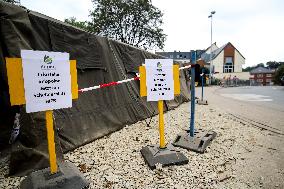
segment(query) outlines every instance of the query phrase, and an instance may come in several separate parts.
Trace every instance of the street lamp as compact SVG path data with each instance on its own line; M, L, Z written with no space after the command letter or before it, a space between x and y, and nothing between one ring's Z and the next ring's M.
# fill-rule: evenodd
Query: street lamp
M211 84L211 78L212 80L211 76L212 68L211 69L212 63L212 24L213 14L217 13L215 11L211 11L210 16L209 14L208 18L211 18L211 39L210 52L210 56L209 71L209 84Z

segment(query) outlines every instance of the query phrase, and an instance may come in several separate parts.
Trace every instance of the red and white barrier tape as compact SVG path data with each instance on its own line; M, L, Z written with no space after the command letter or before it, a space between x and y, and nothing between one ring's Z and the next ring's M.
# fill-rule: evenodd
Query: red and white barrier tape
M111 86L117 85L131 81L135 80L139 80L141 78L139 77L134 77L134 78L123 80L115 82L105 83L107 84L101 84L97 86L90 87L81 89L79 89L79 92L84 92L97 89L102 88L108 87Z
M101 88L110 87L108 86L113 86L128 82L136 80L138 80L141 78L139 77L134 77L134 78L122 80L121 81L106 83L107 84L102 84L95 86L81 89L77 90L80 92L84 92L97 89ZM188 66L178 68L180 69L179 70L187 69L191 67L191 65Z

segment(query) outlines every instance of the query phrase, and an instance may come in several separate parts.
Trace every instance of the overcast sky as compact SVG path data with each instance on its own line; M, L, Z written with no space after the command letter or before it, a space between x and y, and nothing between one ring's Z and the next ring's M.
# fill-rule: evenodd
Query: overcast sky
M230 41L241 53L246 59L246 67L260 63L265 63L268 61L284 61L284 0L152 0L154 5L160 9L164 14L163 18L164 22L163 28L165 34L167 34L164 51L189 51L195 49L204 49L210 46L210 20L208 16L213 9L216 13L213 17L213 42L216 42L219 47ZM36 11L60 20L74 16L79 20L88 20L89 11L93 8L90 0L21 0L21 4L29 9Z

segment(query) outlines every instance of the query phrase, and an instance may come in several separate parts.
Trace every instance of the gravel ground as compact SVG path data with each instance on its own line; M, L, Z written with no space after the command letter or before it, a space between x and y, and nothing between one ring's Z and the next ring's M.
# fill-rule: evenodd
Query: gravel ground
M150 128L146 126L150 119L145 120L125 127L119 131L65 154L65 159L75 164L91 183L89 188L183 188L284 188L284 165L283 136L278 136L266 131L243 124L215 107L209 106L196 106L196 128L212 129L217 132L217 137L207 149L204 154L200 154L182 149L179 150L188 157L189 161L187 165L164 167L151 171L145 163L140 153L140 149L144 146L151 144L159 144L158 122L157 116L153 117L151 121ZM188 127L189 123L189 103L185 103L174 110L165 113L165 126L166 140L169 142L173 140L177 134ZM7 171L8 159L2 159L0 163L0 188L17 188L22 178L3 178Z

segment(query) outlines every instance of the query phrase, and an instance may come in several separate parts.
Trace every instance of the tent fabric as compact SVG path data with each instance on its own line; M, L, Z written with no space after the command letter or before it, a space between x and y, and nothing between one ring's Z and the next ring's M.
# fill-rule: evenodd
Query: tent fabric
M164 58L162 57L117 41L95 35L36 12L31 11L21 7L2 2L0 2L0 79L1 84L0 103L0 125L1 131L0 136L3 144L9 138L11 131L14 116L16 112L21 112L20 121L21 129L18 139L13 145L10 160L10 175L25 175L34 170L37 170L48 166L48 158L44 112L26 114L24 106L11 107L9 103L9 96L6 72L5 57L20 57L20 53L21 49L26 49L52 51L66 52L70 53L71 59L77 60L77 65L78 83L79 89L92 86L128 78L133 78L138 71L138 67L143 63L146 58ZM116 131L128 125L144 119L158 113L156 102L147 102L145 98L141 98L139 94L139 81L133 81L116 86L80 93L78 99L74 100L72 108L64 109L54 110L54 119L55 137L57 156L60 161L63 160L63 153L67 152L87 143ZM184 71L180 71L181 87L181 95L172 100L165 103L166 110L173 109L183 102L189 100L188 88L185 77Z

